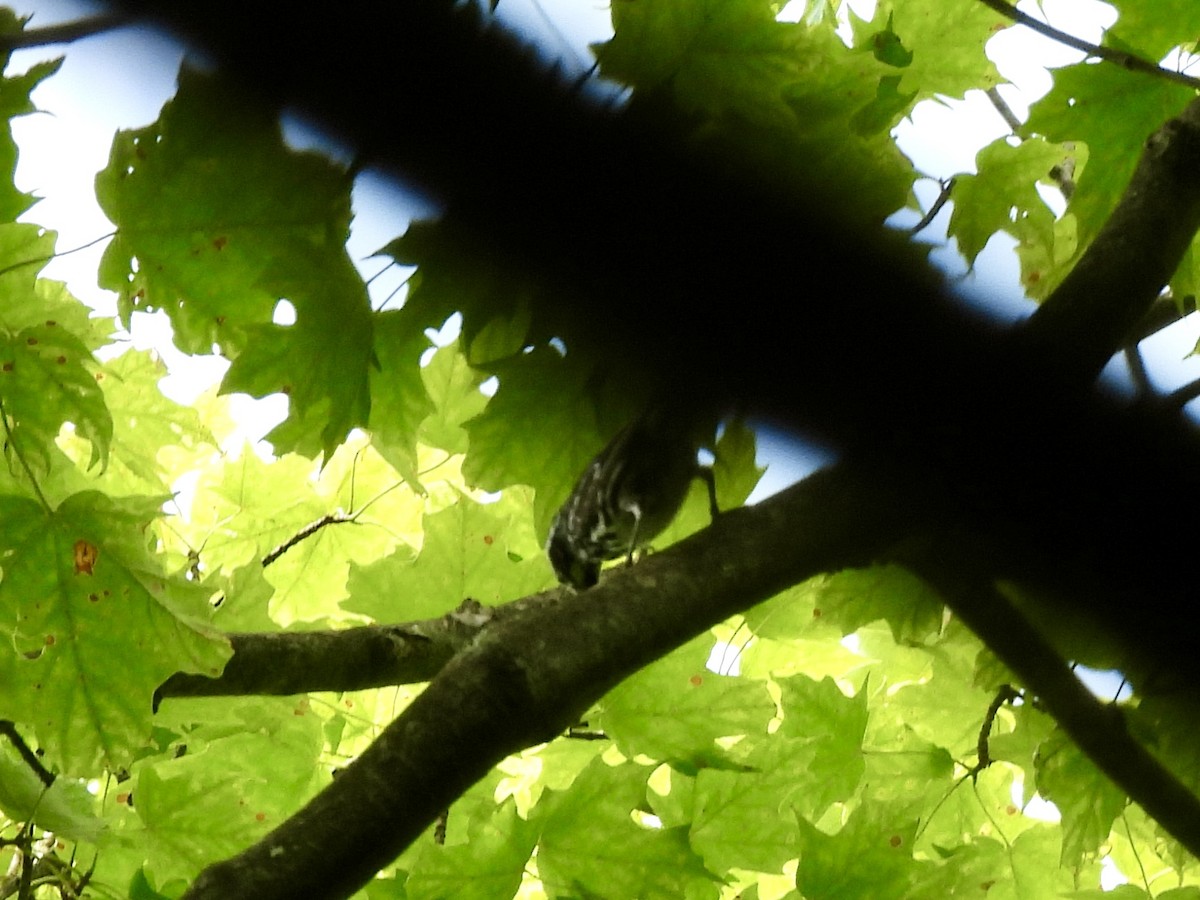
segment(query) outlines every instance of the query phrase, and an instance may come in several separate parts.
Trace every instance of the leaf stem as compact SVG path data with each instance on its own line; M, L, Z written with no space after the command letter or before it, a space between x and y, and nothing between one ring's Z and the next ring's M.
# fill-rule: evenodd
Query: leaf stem
M8 720L0 720L0 733L8 738L21 757L47 789L53 784L56 776L45 768L37 756L27 744L17 730L15 724Z
M909 229L909 235L915 235L930 225L951 197L955 182L954 178L941 181L941 191L933 204L920 221Z
M12 447L14 453L26 475L29 479L34 492L45 510L49 513L54 511L42 491L24 455L19 446L14 433L9 423L7 412L4 406L3 397L0 395L0 422L2 422L6 440L6 444Z
M114 230L81 245L62 251L57 251L48 255L28 259L13 263L0 269L0 276L27 266L51 261L57 258L81 251L105 240L113 237L118 233Z

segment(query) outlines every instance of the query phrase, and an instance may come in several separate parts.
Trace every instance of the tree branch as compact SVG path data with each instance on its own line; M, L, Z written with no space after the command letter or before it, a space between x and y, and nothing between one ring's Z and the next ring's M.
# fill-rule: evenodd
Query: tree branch
M45 787L49 787L55 782L55 775L47 770L36 755L26 743L13 722L8 720L0 720L0 735L7 737L24 761L35 774Z
M1052 354L1059 347L1062 367L1073 369L1072 376L1092 382L1108 360L1146 317L1200 229L1200 99L1193 100L1180 115L1167 122L1148 139L1136 169L1115 210L1078 263L1024 327L1025 335Z
M453 659L388 729L309 804L255 846L204 871L185 896L189 900L251 896L259 900L303 896L316 900L349 896L426 829L453 800L506 755L556 736L578 720L578 715L627 675L732 614L812 574L869 562L912 526L921 508L890 485L860 478L840 468L824 471L759 506L725 513L710 528L628 569L616 570L595 588L581 594L557 594L487 628L482 637Z
M994 572L1029 566L1022 548L1014 563L994 541L953 527L934 485L908 485L842 464L819 473L760 506L723 514L712 527L626 570L615 570L597 588L575 596L558 591L525 599L508 611L502 606L481 631L477 618L466 624L475 639L446 663L425 691L372 746L312 802L252 848L205 871L186 896L190 900L232 896L333 898L347 896L422 833L452 801L505 755L560 734L611 687L638 668L731 615L811 575L889 558L900 558L942 591L954 611L1006 662L1101 769L1187 847L1200 852L1200 801L1127 733L1119 713L1095 700L1041 635L993 587ZM336 634L316 637L321 657L345 655ZM916 557L909 551L921 534L952 534ZM1085 599L1093 597L1092 586L1071 576L1066 583ZM1045 566L1060 563L1056 548L1048 547ZM443 626L437 621L410 627L429 632ZM374 668L375 677L385 677L390 661ZM349 687L351 683L322 683L322 688Z
M368 626L340 630L229 634L233 655L220 676L215 678L189 673L176 673L156 690L154 709L166 698L262 695L289 695L317 691L345 691L429 681L458 653L479 637L485 626L511 617L556 595L554 591L489 609L472 600L465 600L457 609L438 618L401 624Z
M1021 135L1024 127L1022 123L1003 98L996 86L987 89L985 93L994 108L1015 135Z
M72 42L130 24L132 20L130 16L122 14L107 14L51 26L0 35L0 53L7 53L16 50Z
M953 609L1037 697L1059 725L1108 777L1168 832L1195 855L1200 855L1200 799L1129 733L1119 707L1101 702L1082 684L1062 658L996 587L990 572L990 550L968 549L960 536L931 564L918 564L917 571L945 595Z
M915 225L908 230L909 235L915 235L930 225L951 197L956 179L952 178L941 183L941 191L930 208Z
M1131 309L1145 309L1144 284L1167 278L1168 250L1151 248L1151 273L1138 279L1131 302L1107 285L1094 305L1057 299L1027 340L1015 341L948 301L935 277L879 237L873 242L839 224L836 201L815 187L801 197L690 153L666 130L588 107L558 87L501 37L486 34L439 3L366 4L333 18L295 8L296 33L279 34L276 21L243 3L136 3L184 26L275 101L291 100L445 203L440 237L466 260L485 250L516 278L535 278L556 303L549 321L581 337L605 322L603 348L612 364L695 382L698 392L728 390L756 409L826 435L850 461L757 509L730 513L700 535L615 576L582 597L565 598L504 622L454 658L376 744L300 813L252 849L207 871L187 896L333 897L360 885L502 755L553 734L622 676L721 618L805 576L872 560L900 537L951 517L988 549L986 574L1049 586L1048 595L1083 605L1105 630L1190 678L1198 666L1188 629L1179 629L1177 609L1194 595L1193 546L1184 530L1152 527L1200 500L1200 440L1180 417L1122 407L1085 384L1104 348L1115 353L1129 333ZM1021 672L1033 692L1058 697L1069 720L1073 699L1054 666L1034 655ZM958 600L988 642L1011 649L1008 616L987 620L970 592ZM798 265L837 273L841 295L827 303L798 287ZM746 302L727 318L696 316L697 304L733 297ZM361 64L331 73L310 65L341 47ZM1167 134L1160 156L1180 160L1194 147ZM1190 221L1194 185L1173 168L1165 177L1182 189ZM975 574L947 586L990 596ZM1142 261L1118 242L1109 250L1134 268ZM1150 214L1128 197L1133 221ZM1066 363L1078 340L1084 343L1079 361ZM1104 333L1089 339L1093 318ZM1192 130L1190 108L1179 129Z
M261 563L263 568L268 567L292 548L304 540L312 536L327 526L339 524L349 524L357 521L356 516L337 513L330 513L324 515L301 529L282 543L263 556Z
M1092 57L1113 63L1127 70L1151 75L1194 88L1200 89L1200 79L1178 72L1166 69L1131 53L1090 43L1053 27L1017 9L1005 0L978 0L984 5L1017 23L1064 45L1081 51Z

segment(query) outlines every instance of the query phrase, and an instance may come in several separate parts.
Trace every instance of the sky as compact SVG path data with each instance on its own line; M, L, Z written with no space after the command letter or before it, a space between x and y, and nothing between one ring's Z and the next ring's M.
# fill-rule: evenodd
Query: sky
M94 174L105 166L113 132L154 122L163 102L171 97L182 51L173 38L145 27L123 28L66 46L16 52L8 70L23 71L32 63L66 52L63 69L37 89L33 100L45 113L18 119L13 127L20 150L17 185L43 198L26 217L60 232L59 249L82 246L112 230L94 201ZM973 170L976 151L1008 130L984 95L976 91L964 101L925 102L896 131L900 146L930 178L917 184L916 193L927 208L940 190L935 178ZM496 14L569 74L582 74L592 66L588 45L611 35L607 0L500 0ZM920 237L936 246L931 255L968 301L1010 321L1028 314L1033 306L1021 296L1012 239L997 235L969 273L946 235L947 208ZM1017 26L995 36L986 49L1010 83L999 90L1019 117L1051 86L1046 67L1075 63L1081 54ZM368 278L384 265L369 255L404 230L412 216L430 212L378 174L367 172L356 183L350 252ZM136 315L131 339L136 346L157 348L173 374L163 383L165 393L186 403L222 376L227 364L219 358L185 357L171 347L165 316ZM767 430L760 431L761 457L772 464L759 497L775 491L831 459L828 453ZM1200 321L1187 320L1152 341L1150 371L1168 385L1200 376L1200 361L1185 359L1200 335ZM106 315L114 312L114 298L96 287L95 274L103 247L103 243L53 261L44 274L66 281L76 295ZM1094 42L1115 14L1099 0L1044 0L1040 7L1051 24ZM8 5L32 18L28 28L72 20L103 10L103 5L82 0L18 0ZM286 413L282 397L256 401L241 396L234 411L246 421L248 439L259 439ZM284 130L298 146L321 146L320 138L291 121ZM393 269L371 284L377 300L394 290L403 275ZM852 0L858 15L869 16L875 0ZM910 211L895 216L896 225L913 224L919 215ZM781 17L796 17L803 9L794 2L784 7ZM1020 6L1036 16L1040 9L1026 0Z

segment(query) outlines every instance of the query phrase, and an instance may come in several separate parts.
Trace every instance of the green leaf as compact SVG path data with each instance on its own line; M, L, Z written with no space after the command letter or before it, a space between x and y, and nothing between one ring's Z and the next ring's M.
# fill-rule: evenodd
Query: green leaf
M1098 867L1080 867L1078 875L1070 870L1058 867L1061 839L1060 830L1053 826L1040 824L1021 833L1013 842L1007 854L1009 865L1006 880L996 896L1018 900L1057 900L1076 887L1076 879L1097 878Z
M98 349L112 332L111 319L91 319L91 310L67 292L61 283L38 278L38 273L55 254L55 234L36 225L27 223L0 223L0 328L12 334L34 326L61 327L73 334L91 350Z
M881 78L873 101L857 110L850 121L850 127L853 133L862 137L869 137L887 131L896 120L910 108L916 96L915 92L906 94L899 92L898 87L901 79L897 76Z
M1063 833L1060 866L1075 867L1085 855L1094 854L1107 839L1116 818L1128 802L1126 795L1118 788L1060 731L1056 731L1039 749L1036 759L1038 792L1045 798L1055 803L1063 817Z
M165 365L150 352L130 350L102 366L96 376L114 420L113 456L116 463L128 470L132 480L144 489L167 490L182 458L195 463L197 456L204 452L211 453L218 441L201 420L195 409L178 404L164 396L159 387L160 380L168 374Z
M275 116L241 96L232 80L186 68L180 72L178 93L151 127L117 134L108 167L96 177L97 199L118 230L101 263L101 285L117 292L124 322L137 310L165 309L171 318L177 345L189 353L211 352L215 346L235 360L222 389L261 395L278 391L289 395L290 418L271 435L279 450L329 455L351 428L366 423L369 408L368 371L371 361L371 325L366 288L345 253L350 217L350 182L344 171L318 155L293 151L284 144ZM297 321L291 326L272 324L273 314L281 298L291 302Z
M802 818L798 819L800 839L800 863L795 884L807 900L851 900L905 896L921 874L920 865L911 855L917 822L891 816L885 807L873 806L858 809L835 835L826 834Z
M44 80L58 71L64 61L60 58L36 63L23 74L0 78L0 117L6 120L0 135L0 222L8 223L30 208L37 201L33 195L19 191L12 181L17 160L17 149L11 131L11 118L37 112L30 98L31 92ZM0 34L12 34L21 30L27 19L19 19L11 10L3 9L0 13ZM2 54L6 66L10 57L10 51Z
M259 397L278 392L289 397L289 418L267 435L278 451L328 458L353 428L367 424L370 402L368 370L375 364L372 354L372 323L364 284L342 249L320 254L310 252L301 264L289 262L287 275L281 270L263 275L282 297L291 301L298 312L295 325L258 324L246 326L247 346L236 356L220 388L225 394L240 391Z
M847 697L831 678L816 681L801 674L778 680L783 721L779 734L810 743L811 751L806 773L818 783L805 791L805 805L801 807L806 815L823 810L828 804L846 799L858 784L864 769L862 745L868 718L866 694Z
M58 778L47 788L25 762L6 748L0 748L0 808L12 821L23 822L32 821L39 827L65 838L99 844L105 837L106 823L93 812L95 802L84 783L67 778Z
M410 483L417 484L417 439L427 437L421 430L422 423L436 412L446 417L445 398L434 400L429 375L420 366L421 355L431 346L422 324L409 309L378 313L374 325L375 357L379 364L370 371L371 409L369 423L375 446ZM455 452L465 452L465 439L462 447L455 448ZM434 446L441 446L435 441L429 441Z
M688 2L684 0L649 0L613 5L614 39L595 48L602 74L636 89L631 109L645 108L646 115L662 121L665 107L674 107L675 115L710 152L763 175L775 188L810 197L813 185L843 183L849 176L855 188L839 197L839 208L847 217L876 225L905 203L912 181L912 165L896 148L887 131L910 109L881 79L894 76L895 68L850 50L836 33L834 16L813 18L811 26L776 21L776 6L759 0ZM798 164L807 177L794 179Z
M921 673L897 671L900 667L892 659L884 658L886 666L883 670L897 679L898 687L888 690L887 707L904 718L921 737L948 750L958 759L976 752L979 731L995 692L978 689L972 682L975 661L981 645L957 620L952 620L941 640L927 649L909 651L925 669ZM865 639L863 651L877 655L876 648Z
M683 110L701 109L715 117L728 111L757 124L791 125L793 116L783 96L784 89L801 78L801 44L804 28L775 20L772 6L759 0L736 0L688 2L681 0L649 0L645 2L613 4L614 38L595 50L603 74L646 92L669 83Z
M1034 788L1032 775L1035 771L1041 749L1048 741L1056 726L1052 718L1028 702L1010 709L1006 717L1012 717L1012 731L1002 730L999 725L995 726L989 739L989 753L994 760L1007 760L1019 766L1030 776L1026 781L1026 801L1032 795Z
M684 895L698 899L718 897L716 881L689 846L686 828L659 828L651 824L636 824L631 818L631 811L645 809L647 769L628 763L613 767L598 759L582 772L568 792L554 796L553 810L546 820L538 853L538 870L548 890L556 895L595 897L635 897L646 900L675 900Z
M421 424L420 435L423 442L431 446L439 447L453 453L465 453L468 445L465 423L481 413L488 403L488 398L478 389L485 377L469 364L456 343L438 349L421 372L421 377L435 409Z
M911 55L911 60L903 69L900 91L916 92L920 99L942 96L961 97L970 89L985 89L999 83L999 73L984 51L984 46L998 29L1011 23L998 13L981 4L961 4L949 6L937 0L897 0L877 6L873 23L856 24L854 46L876 46L878 31L867 31L871 26L887 17L887 28Z
M604 446L605 436L600 429L587 381L592 369L572 355L565 358L551 348L543 348L496 367L501 385L483 413L466 424L470 447L463 474L481 489L496 491L513 484L526 484L536 490L534 513L536 532L541 535L548 533L550 520L591 458Z
M106 467L113 433L112 418L97 380L94 361L86 345L76 336L52 321L15 332L0 332L0 399L11 422L9 453L17 452L39 473L49 470L52 449L61 428L68 423L91 444L89 468L99 464Z
M678 768L702 768L721 759L715 743L718 738L766 733L767 725L775 710L764 683L719 675L704 668L712 641L707 635L680 648L621 683L601 701L600 727L627 756L643 755L673 763Z
M168 676L178 671L218 675L230 653L227 642L202 624L203 605L187 585L162 575L145 541L144 528L158 514L161 498L111 499L95 492L71 496L52 514L25 498L0 496L0 553L5 554L4 578L0 585L0 624L20 653L0 659L6 691L0 701L0 716L31 723L49 764L67 774L91 772L102 760L113 769L125 765L149 736L152 693Z
M554 579L529 520L527 495L511 490L494 503L480 504L464 495L448 508L426 515L424 522L424 543L414 561L411 552L402 551L365 567L353 567L348 584L350 599L341 604L348 610L363 613L383 622L436 617L456 607L467 597L489 604L510 600L549 584Z
M813 583L815 606L821 610L821 618L825 621L836 623L844 633L850 633L862 626L879 619L886 620L897 643L918 643L941 630L943 605L939 596L920 579L903 567L889 564L864 569L849 569Z
M235 734L201 728L188 735L186 754L137 768L131 796L141 829L127 828L127 838L136 841L141 856L159 883L175 878L193 880L203 866L236 853L278 825L319 787L317 760L321 745L320 719L292 698L258 698L241 709L248 727Z
M694 809L690 838L692 846L712 871L726 871L732 867L774 872L781 871L786 863L797 856L800 836L790 814L796 802L808 807L806 789L817 787L816 779L808 775L807 764L812 758L814 750L806 741L775 738L765 745L748 762L753 767L740 772L729 769L705 768L697 773L691 803Z
M1135 167L1145 140L1168 118L1180 112L1193 96L1192 90L1162 79L1136 77L1118 67L1083 63L1055 71L1053 89L1032 106L1026 130L1055 142L1075 141L1088 145L1088 167L1078 174L1077 187L1066 210L1077 222L1079 250L1083 250L1097 233L1124 190ZM1056 285L1065 272L1055 270L1039 272L1039 283ZM1074 257L1063 267L1068 270L1074 263ZM1024 271L1022 277L1028 280L1030 272Z
M893 67L902 68L910 65L913 59L913 53L905 48L900 38L893 29L894 19L894 12L889 12L886 28L871 35L869 39L869 46L876 59Z
M410 900L438 900L449 897L477 900L514 896L520 886L524 872L540 831L540 825L520 818L513 803L506 803L493 810L490 819L473 819L470 837L467 843L441 847L435 845L427 848L411 871L406 884L406 897Z
M727 424L715 446L713 467L717 486L717 505L723 510L736 508L742 505L754 490L767 467L757 465L755 432L743 422L735 420Z
M766 470L756 464L756 445L754 433L743 422L733 421L728 423L713 447L714 457L712 467L716 487L718 510L727 511L741 507ZM672 523L653 542L654 549L663 549L712 524L708 488L701 477L693 480L684 502Z
M945 749L923 739L898 716L891 714L890 709L873 709L869 733L864 736L862 752L864 761L862 783L867 785L872 802L907 802L916 812L940 807L952 785L955 766L951 754Z
M1016 235L1019 222L1032 229L1041 243L1052 249L1054 245L1054 216L1036 191L1036 184L1047 181L1052 168L1062 163L1071 153L1068 149L1039 140L1026 140L1013 147L1001 138L984 148L976 156L977 175L960 175L956 177L952 194L954 205L947 232L956 239L961 253L971 265L990 237L999 231L1007 231Z
M1120 0L1115 4L1120 16L1106 36L1119 37L1123 44L1136 48L1143 57L1158 61L1174 47L1193 45L1200 33L1200 9L1188 0Z

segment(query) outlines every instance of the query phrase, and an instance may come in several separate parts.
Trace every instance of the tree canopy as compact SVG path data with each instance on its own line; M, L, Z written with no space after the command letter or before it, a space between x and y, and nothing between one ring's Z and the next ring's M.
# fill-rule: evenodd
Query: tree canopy
M487 5L423 2L294 8L284 24L268 4L125 2L110 16L43 33L9 11L0 21L4 50L76 39L144 16L169 25L201 50L154 123L117 133L94 195L113 224L96 280L118 300L111 320L39 272L61 249L12 179L18 151L9 127L59 60L3 75L0 147L0 507L0 856L12 862L0 895L150 898L788 898L1097 897L1117 872L1120 897L1200 898L1194 548L1180 514L1200 500L1199 439L1183 408L1200 389L1155 390L1139 366L1139 342L1194 310L1200 199L1200 80L1189 76L1200 13L1189 0L1113 0L1117 21L1094 46L995 0L890 0L864 19L841 3L809 3L795 22L763 0L613 0L613 38L594 47L595 72L621 94L565 79L496 24ZM541 547L554 512L605 441L663 391L680 407L728 414L711 447L721 514L713 522L699 482L653 552L581 593L558 587ZM1024 292L1042 305L1016 326L984 320L946 288L920 244L885 223L928 177L943 179L951 234L968 265L998 231L1017 240ZM921 173L897 147L893 131L918 103L986 90L1015 129L980 152L973 173ZM438 212L381 247L374 262L412 269L401 291L379 299L347 250L356 177L377 166L434 200ZM987 41L1010 28L1036 28L1086 53L1021 120L1004 107ZM150 310L167 314L177 348L232 361L219 390L183 407L158 390L166 369L154 354L121 348L123 329ZM838 460L767 501L742 507L760 476L750 418L828 441ZM228 394L286 395L289 415L269 436L273 455L232 447ZM355 148L350 163L288 145L279 126L281 107L297 108ZM1122 399L1096 387L1101 369L1118 352L1130 359L1137 396ZM1075 666L1120 671L1121 698L1093 696ZM453 318L460 336L440 347L430 336Z

